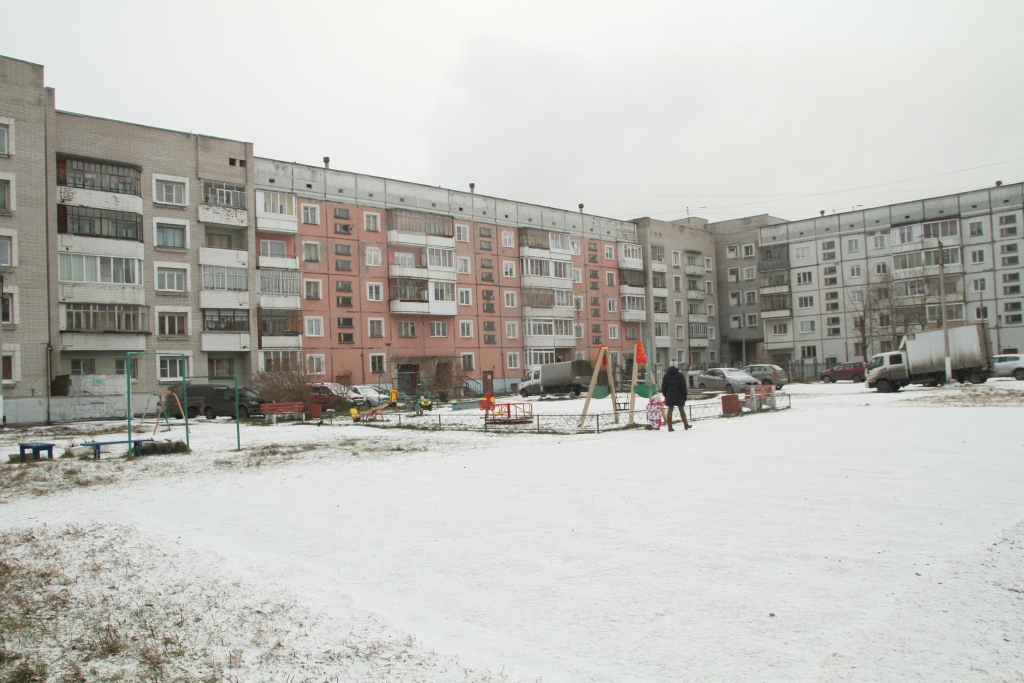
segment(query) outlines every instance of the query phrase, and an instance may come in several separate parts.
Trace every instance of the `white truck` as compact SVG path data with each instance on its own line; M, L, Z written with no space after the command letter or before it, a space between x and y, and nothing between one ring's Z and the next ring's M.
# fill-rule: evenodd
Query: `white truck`
M938 329L906 334L898 350L877 354L871 357L866 368L866 384L882 393L896 391L910 384L938 385L945 382L946 376L943 330ZM983 383L993 374L993 358L989 332L987 324L976 324L949 328L949 352L953 378L960 382Z
M518 389L522 397L551 393L584 393L589 386L594 370L592 362L588 360L577 360L544 364L529 369ZM606 375L602 374L598 380L604 379Z

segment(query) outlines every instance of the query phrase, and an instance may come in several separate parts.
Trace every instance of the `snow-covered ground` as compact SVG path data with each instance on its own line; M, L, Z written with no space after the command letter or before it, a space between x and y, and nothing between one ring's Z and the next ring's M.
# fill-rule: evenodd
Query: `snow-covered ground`
M319 614L316 652L337 643L417 643L400 667L374 669L372 680L464 680L501 672L513 680L573 681L928 680L1022 680L1024 672L1024 382L992 381L980 387L906 390L882 396L859 385L790 385L792 411L703 421L690 431L554 435L408 432L355 426L243 426L241 454L234 452L234 424L197 421L192 432L193 455L4 467L0 529L75 523L140 535L140 546L201 558L205 573L214 565L246 598L265 595L291 606L280 614ZM539 411L578 414L582 401L537 402ZM6 453L24 434L7 432L0 443ZM611 401L605 398L590 409L608 413ZM180 584L182 571L156 579ZM53 438L63 447L73 435Z

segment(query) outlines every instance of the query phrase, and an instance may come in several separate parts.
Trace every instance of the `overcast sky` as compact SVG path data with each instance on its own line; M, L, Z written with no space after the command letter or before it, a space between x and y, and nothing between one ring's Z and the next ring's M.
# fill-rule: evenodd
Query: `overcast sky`
M716 220L768 212L789 219L893 202L1024 180L1024 3L1019 0L958 2L596 2L237 2L36 2L4 2L0 53L45 65L47 85L56 87L59 109L254 142L257 155L318 165L328 155L336 168L461 189L473 181L481 193L573 209L582 201L588 213L624 218L647 215L668 220L690 213Z

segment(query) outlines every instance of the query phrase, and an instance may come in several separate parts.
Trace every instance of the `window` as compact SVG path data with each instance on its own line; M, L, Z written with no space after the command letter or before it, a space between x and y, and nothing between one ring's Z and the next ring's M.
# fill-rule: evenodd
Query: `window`
M859 239L848 239L848 252L855 253L860 251Z
M682 261L681 252L677 251L671 251L672 263L672 267L678 268L682 266ZM688 256L688 261L694 257Z
M685 339L685 327L687 326L678 323L675 327L675 337L677 340L681 340Z
M739 245L730 245L726 247L726 258L730 259L734 259L739 257Z
M404 339L409 339L416 336L416 321L398 321L398 336Z
M757 303L757 291L748 291L744 293L745 297L745 303L748 305L753 305Z
M883 262L878 262L880 263L876 263L875 270L876 274L882 275L887 273L887 263Z
M185 359L179 356L158 356L159 374L160 380L180 380L187 372Z
M653 261L664 262L665 258L665 251L663 246L659 245L651 245L651 257Z
M486 250L488 251L492 249L492 244L491 240L480 240L479 245L480 250Z
M980 307L976 307L975 312L975 316L976 320L984 320L988 318L988 310L986 306L982 306Z
M624 328L625 332L625 339L630 340L636 340L637 336L637 330L636 326L627 326Z
M0 124L0 155L9 156L11 147L9 139L10 135L10 124Z
M448 337L448 323L445 321L432 321L429 323L430 327L430 337Z
M135 213L58 204L57 232L120 239L141 240L141 216ZM14 208L9 204L7 208Z
M458 225L458 223L455 227L456 240L462 242L469 242L468 229L468 225Z
M458 301L459 305L468 306L472 304L472 290L468 289L458 289Z
M232 331L249 332L249 311L246 309L203 309L204 321L204 330L209 331Z
M115 359L115 375L124 376L126 367L126 359ZM138 380L139 365L138 358L131 360L131 376L132 380ZM211 372L210 374L214 376L221 376ZM221 359L224 360L231 360L229 359Z
M714 317L715 315L715 309L714 304L707 304L706 307L706 314L710 317Z
M669 337L669 324L666 322L655 322L654 326L655 328L655 336L665 337Z
M245 208L246 204L245 195L245 186L242 184L205 180L203 182L203 201L207 204L226 206L240 208Z
M811 345L811 346L800 346L801 358L817 358L817 351L816 346Z
M354 343L354 333L338 333L338 343L345 344L349 344Z
M858 278L862 276L862 270L861 266L850 266L850 278Z
M336 305L339 307L352 307L353 305L351 296L340 296L336 298Z
M95 375L95 359L79 359L77 360L71 360L70 375ZM8 379L8 374L5 367L4 370L4 379Z
M323 317L305 317L305 335L309 337L323 337Z
M156 246L176 248L185 248L186 244L185 237L185 228L182 226L164 225L158 224L156 227Z
M981 292L986 290L987 282L988 281L984 278L973 279L972 286L974 292Z
M803 246L801 247L795 247L794 252L794 258L799 260L800 259L806 259L810 258L811 254L811 248L808 246Z
M433 282L433 300L438 301L456 301L456 293L455 284L451 282Z
M515 261L503 261L503 273L504 277L511 278L515 277Z
M350 213L349 209L345 208L334 208L333 215L335 219L350 219Z
M470 258L466 257L457 257L457 272L460 274L468 274L471 272L470 265Z
M974 237L983 235L983 224L981 221L969 222L969 236Z
M325 373L325 355L321 354L310 354L306 356L307 370L307 374L315 374L317 375Z
M374 247L368 247L365 251L366 266L378 266L382 265L382 252L380 248Z
M352 261L349 259L335 259L335 270L340 271L352 271Z
M260 240L260 255L266 257L283 258L287 256L287 247L286 242L278 240Z
M611 260L615 260L614 247L611 245L605 245L605 252L604 254L606 259Z
M205 234L205 247L234 250L243 250L247 247L243 233L229 232L219 232L208 227Z
M880 249L885 248L885 234L874 235L873 244L875 249Z
M1005 216L1001 216L998 220L1000 226L1005 225L1014 224L1017 222L1016 215L1007 215Z
M506 338L511 339L515 339L519 337L518 328L518 322L508 321L505 325Z
M508 308L515 308L517 304L516 303L516 292L505 292L504 294L505 306Z
M519 352L508 352L507 355L507 367L510 369L519 369Z
M382 301L382 285L378 283L367 283L367 301Z
M488 320L483 322L483 327L484 331L496 331L496 322L492 320Z
M515 237L514 232L510 231L502 231L502 246L506 248L514 248L515 244Z
M384 335L384 319L374 319L368 319L368 336L372 338L382 338Z
M320 222L319 217L319 206L304 204L302 207L302 222L305 224L319 225Z
M461 355L462 367L463 371L472 371L474 368L474 354L470 353L464 353Z
M984 263L985 259L985 251L980 249L978 250L971 250L971 262L975 264Z
M161 268L157 268L156 287L157 291L171 291L182 292L186 291L186 269Z
M334 223L334 232L337 234L342 234L347 235L351 234L351 225L347 224L339 223Z
M145 306L126 304L77 304L69 303L65 305L66 310L65 329L71 331L105 331L115 332L126 331L149 332ZM11 296L7 295L3 300L8 306L4 316L4 322L10 322L10 312L9 308Z
M614 324L610 324L608 327L608 338L611 340L617 340L619 337L619 330L618 325Z
M727 281L735 283L740 281L740 268L729 268L727 272Z
M13 208L10 187L10 180L0 180L0 210L4 211L8 211Z
M753 267L744 268L744 280L751 281L755 279L755 275L756 269Z
M730 317L730 327L734 329L740 329L743 325L743 315L735 315Z
M321 299L321 280L305 280L304 282L305 300L317 300Z
M788 335L788 323L774 323L772 326L772 336L781 336Z
M364 216L364 230L368 232L380 232L380 218L379 214L373 213L366 213Z
M798 308L810 308L814 306L814 296L802 296L798 298Z
M796 284L812 284L813 280L813 271L804 271L797 273Z
M705 290L707 294L714 294L714 285L713 281L707 280L705 283Z
M741 305L741 292L729 292L730 302L730 306L737 306Z
M162 312L158 314L158 335L167 336L182 336L188 334L188 313L166 312Z
M221 266L210 266L202 265L203 288L207 290L217 290L248 291L247 269Z
M69 282L86 282L120 284L140 284L141 266L142 262L136 259L112 257L103 257L75 254L61 253L58 260L59 264L59 280Z
M617 309L617 300L613 298L609 298L607 301L607 309L608 313L616 313Z
M481 259L481 268L486 268L488 269L493 268L493 263L492 259L484 258L486 259ZM546 275L548 272L543 273Z
M354 319L350 317L339 317L337 320L337 326L340 328L353 328L354 326L353 321Z
M186 183L167 180L154 176L154 202L159 203L177 205L186 205Z
M369 354L370 368L370 372L376 374L381 374L385 372L385 354Z
M465 338L469 338L473 337L473 321L460 321L460 337Z
M270 268L263 268L259 270L260 282L260 293L283 296L302 296L302 284L299 272L291 270Z
M572 241L571 244L571 253L574 255L581 255L580 243L577 241Z
M316 242L303 242L303 257L305 262L320 262L320 245Z
M571 275L572 273L572 283L582 283L582 269L576 268L572 268Z
M294 197L290 194L274 192L263 192L263 213L290 216L294 216Z

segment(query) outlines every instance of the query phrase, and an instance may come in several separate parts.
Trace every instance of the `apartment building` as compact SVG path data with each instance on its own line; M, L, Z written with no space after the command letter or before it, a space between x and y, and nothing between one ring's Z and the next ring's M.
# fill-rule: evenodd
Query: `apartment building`
M644 340L649 340L653 349L649 356L658 375L671 365L692 369L702 369L719 362L718 318L716 308L715 248L713 235L706 220L699 218L687 218L666 222L644 217L636 220L639 241L646 255L646 277L644 299L651 304L651 315L643 327Z
M712 223L707 226L714 236L717 263L718 307L721 314L721 364L728 366L742 367L763 357L763 328L760 318L758 256L758 237L760 227L785 223L784 219L764 214Z
M624 349L631 352L645 314L643 302L624 314L626 298L620 294L620 269L642 271L635 224L502 199L331 169L257 158L255 162L256 232L259 254L258 369L270 370L302 363L309 376L348 384L390 382L403 391L465 379L482 391L513 391L528 366L594 356L601 345L608 345L618 366Z
M941 327L943 314L950 325L987 322L995 352L1015 353L1024 346L1024 333L1021 260L1024 185L1014 184L815 218L760 228L758 241L761 309L766 351L775 362L822 363L862 359L898 347L903 335L917 330Z

